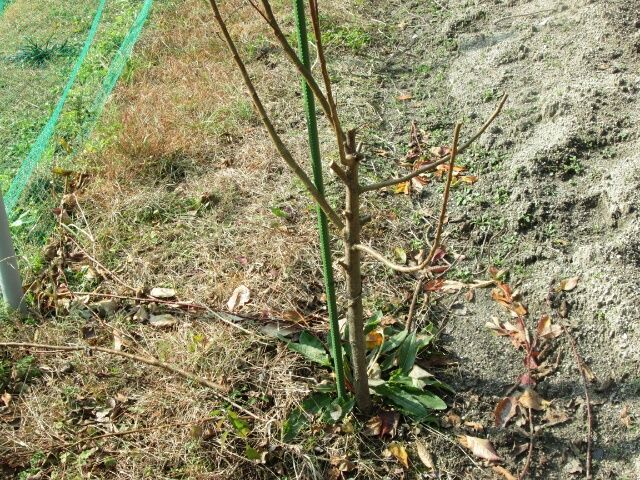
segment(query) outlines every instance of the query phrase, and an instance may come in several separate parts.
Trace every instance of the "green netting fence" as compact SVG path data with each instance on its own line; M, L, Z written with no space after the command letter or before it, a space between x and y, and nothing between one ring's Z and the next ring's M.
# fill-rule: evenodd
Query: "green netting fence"
M79 72L94 40L102 15L107 0L100 0L90 30L58 102L51 115L32 146L28 154L21 164L4 198L7 215L12 216L26 188L32 179L34 172L39 165L44 165L51 155L50 144L68 96L72 89ZM107 100L124 70L131 55L133 49L141 33L152 6L154 0L145 0L140 9L134 21L112 60L100 87L92 103L87 117L78 136L74 142L77 145L83 145L93 130L103 110ZM78 148L75 154L79 153L83 148Z

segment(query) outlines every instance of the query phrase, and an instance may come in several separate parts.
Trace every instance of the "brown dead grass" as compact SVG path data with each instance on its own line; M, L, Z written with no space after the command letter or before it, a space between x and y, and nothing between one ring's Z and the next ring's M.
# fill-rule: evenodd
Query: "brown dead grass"
M325 318L314 206L279 158L247 101L236 70L216 33L205 1L183 0L158 9L140 45L129 81L120 85L97 134L101 148L83 159L96 178L78 198L83 214L74 220L87 234L77 237L84 247L133 287L171 286L177 290L179 298L222 308L235 288L243 283L252 293L244 312L270 317L297 310L309 321ZM308 377L319 377L279 344L263 345L217 322L184 316L176 330L162 332L134 322L129 307L123 306L117 317L95 323L100 344L111 345L114 330L125 332L131 351L154 354L163 360L229 385L229 395L262 411L264 422L255 423L248 441L255 448L269 450L272 459L266 467L245 459L244 441L231 435L222 441L230 426L223 419L206 423L204 437L185 426L164 428L102 442L86 466L77 466L76 457L83 450L71 449L69 464L61 464L59 455L42 469L66 479L89 474L117 478L327 478L328 460L348 455L359 461L358 478L378 478L381 447L370 439L362 443L358 434L312 432L300 447L279 443L282 421L309 391ZM47 374L42 381L35 382L13 407L21 427L9 435L5 451L25 462L35 451L49 452L89 434L119 429L152 427L204 418L221 406L207 391L152 368L97 354L91 359L79 353L69 358L58 355L36 355ZM264 100L296 158L306 159L306 133L297 76L283 62L276 48L264 38L262 21L241 1L225 3L226 11ZM428 225L433 212L424 212L418 224L401 220L411 204L405 197L390 195L381 200L370 196L366 206L373 219L366 232L386 251L424 237L425 221ZM413 286L411 277L392 275L379 265L365 263L368 290L377 294L367 302L371 308L386 305L406 307L406 296ZM2 334L7 338L59 343L82 341L79 331L86 321L72 316L60 323L47 323L37 329L23 328ZM129 399L122 415L110 424L95 424L94 414L119 394ZM320 135L325 160L335 158L330 133L324 124ZM86 424L76 422L74 406L87 400L92 409ZM120 284L106 279L98 288L100 292L130 294ZM325 6L336 20L351 15L342 3ZM333 202L341 205L334 182L327 186ZM72 374L59 374L67 361L75 366ZM272 214L273 207L288 213L286 220ZM287 13L291 5L282 1L278 6ZM292 25L290 16L284 15L287 29Z

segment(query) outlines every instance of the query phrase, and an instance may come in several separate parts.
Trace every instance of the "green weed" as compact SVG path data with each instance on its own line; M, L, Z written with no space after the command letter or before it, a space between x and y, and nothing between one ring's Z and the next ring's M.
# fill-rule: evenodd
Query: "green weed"
M69 45L66 41L62 43L53 43L50 38L44 42L40 42L32 38L28 38L23 46L20 47L16 54L10 57L10 61L31 67L40 68L57 58L67 58L72 57L77 54L77 49Z

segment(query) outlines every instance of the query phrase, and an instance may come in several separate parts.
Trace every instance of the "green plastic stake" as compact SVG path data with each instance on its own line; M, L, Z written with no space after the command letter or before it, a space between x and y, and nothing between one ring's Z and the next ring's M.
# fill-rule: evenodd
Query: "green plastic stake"
M325 214L319 206L317 208L319 236L328 311L330 323L330 340L336 378L337 392L340 399L346 398L341 340L338 319L329 234L328 222ZM324 186L314 99L312 91L303 79L302 84L307 122L307 127L314 182L319 193L324 196ZM308 41L307 28L303 0L293 0L296 21L298 46L298 51L302 64L308 68L311 68Z

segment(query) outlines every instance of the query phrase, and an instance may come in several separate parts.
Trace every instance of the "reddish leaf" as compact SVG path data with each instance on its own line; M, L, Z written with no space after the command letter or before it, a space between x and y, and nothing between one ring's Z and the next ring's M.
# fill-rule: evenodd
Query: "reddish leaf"
M518 382L519 386L526 386L524 387L530 386L534 386L536 382L535 381L531 376L529 373L524 373L518 378Z
M516 414L517 401L514 397L505 397L497 404L494 411L495 423L496 427L500 428L504 428L512 417Z

